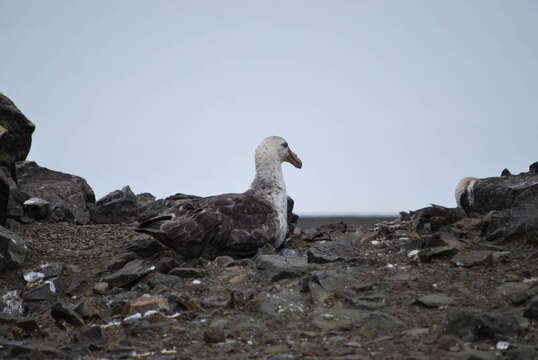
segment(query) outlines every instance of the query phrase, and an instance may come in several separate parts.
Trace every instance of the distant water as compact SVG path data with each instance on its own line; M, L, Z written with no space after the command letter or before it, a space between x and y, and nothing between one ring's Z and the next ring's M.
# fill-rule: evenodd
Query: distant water
M367 228L372 228L376 223L380 222L394 219L398 217L397 215L391 216L377 216L373 215L371 216L329 216L325 217L301 216L299 218L298 224L301 228L305 229L309 228L318 227L325 224L329 224L341 222L341 221L347 224L355 225L359 225L363 226Z

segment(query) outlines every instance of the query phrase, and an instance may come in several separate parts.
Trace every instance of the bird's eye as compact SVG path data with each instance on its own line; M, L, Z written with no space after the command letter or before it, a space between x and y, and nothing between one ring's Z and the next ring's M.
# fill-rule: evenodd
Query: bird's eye
M285 148L287 148L288 147L288 143L286 142L285 142L281 145Z

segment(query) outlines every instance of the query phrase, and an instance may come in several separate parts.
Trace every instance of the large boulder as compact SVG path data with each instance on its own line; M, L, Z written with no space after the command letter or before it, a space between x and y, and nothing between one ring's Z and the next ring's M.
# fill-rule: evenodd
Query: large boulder
M128 223L136 220L138 205L138 200L136 195L132 191L128 185L123 188L112 192L106 195L97 201L94 208L91 212L91 217L94 222L102 224L107 223Z
M17 163L16 170L18 184L16 198L12 199L15 204L11 207L16 208L16 205L21 205L30 198L38 198L47 201L50 205L50 214L46 220L53 222L60 221L67 221L79 224L88 224L90 221L90 212L95 203L95 196L92 189L82 177L63 173L47 169L31 161Z
M24 241L21 237L14 233L0 226L0 271L7 269L20 267L23 263L25 259L27 252L27 248Z
M31 147L32 135L35 129L34 124L27 119L25 115L21 112L9 98L0 93L0 164L12 164L16 162L25 160Z
M515 241L538 244L538 199L538 174L532 164L529 172L517 175L487 178L478 180L473 187L469 204L472 212L485 215L482 233L483 237L488 240L502 242Z

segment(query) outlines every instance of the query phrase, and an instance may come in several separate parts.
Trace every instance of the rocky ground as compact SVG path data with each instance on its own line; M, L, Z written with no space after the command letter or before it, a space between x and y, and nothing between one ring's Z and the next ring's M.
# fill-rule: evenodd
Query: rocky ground
M137 224L197 198L179 193L160 200L147 193L136 194L127 186L96 200L90 185L81 177L45 168L26 160L35 127L9 98L0 93L0 358L5 359L291 359L389 359L538 360L538 162L530 165L529 172L513 175L506 168L499 177L481 179L465 178L457 186L458 209L433 205L410 213L402 212L398 219L373 223L351 218L325 226L310 218L298 222L293 210L293 200L288 198L288 242L286 248L276 250L262 243L250 247L259 254L246 258L185 259L148 236L133 231Z
M246 358L263 359L538 359L538 332L533 321L537 314L536 299L528 301L538 293L538 249L532 245L512 243L496 245L473 239L415 237L413 220L398 220L378 224L376 228L348 226L342 223L306 230L296 229L287 248L278 253L267 247L254 259L217 258L212 261L201 259L187 261L156 243L152 238L132 231L128 225L74 225L66 223L19 225L14 231L28 239L29 256L23 269L2 275L1 290L4 312L0 319L0 357L5 358L56 358L111 359L129 358L172 359ZM467 217L452 224L452 234L474 222Z

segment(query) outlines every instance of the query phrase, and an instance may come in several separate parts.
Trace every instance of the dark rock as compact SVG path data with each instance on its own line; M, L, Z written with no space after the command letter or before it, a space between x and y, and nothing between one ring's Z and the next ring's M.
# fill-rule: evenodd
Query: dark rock
M58 327L65 330L65 325L67 324L78 327L83 326L85 323L83 319L73 310L65 306L60 303L55 303L50 311L51 315L55 321Z
M35 319L28 318L28 319L21 320L16 322L16 327L23 331L26 337L35 336L41 336L42 334L39 325Z
M307 255L309 263L317 263L321 264L339 261L349 261L358 258L360 254L352 245L351 241L347 240L340 240L336 241L332 241L327 243L314 245L308 249Z
M448 208L436 205L431 206L410 212L412 226L416 232L434 232L439 230L446 225L450 225L460 220L466 216L463 210L458 208Z
M310 296L310 300L315 304L322 304L339 299L345 299L355 307L365 307L369 304L358 304L356 294L360 292L369 291L373 289L372 284L368 282L360 282L353 274L347 273L343 273L333 270L329 271L317 271L303 281L303 292L308 292Z
M53 278L46 281L39 285L33 287L28 290L23 294L22 298L26 301L44 301L48 300L54 296L58 293L57 282L56 284L57 278Z
M120 269L121 268L127 263L137 258L136 254L132 252L122 254L116 258L114 258L110 261L106 267L108 271L113 272Z
M15 268L19 267L23 264L26 257L27 252L27 248L25 244L25 240L18 235L0 226L0 271L7 269Z
M451 298L447 296L440 294L430 294L421 297L417 299L415 303L423 306L429 308L437 308L443 306L454 305L455 301Z
M91 213L91 217L94 222L100 224L111 223L109 224L126 223L134 222L137 218L137 213L138 205L137 198L128 185L120 190L116 190L106 195L97 201Z
M100 317L101 309L97 302L94 298L85 298L74 307L74 311L84 319L99 319Z
M12 359L16 358L27 359L67 359L68 357L66 353L58 349L52 344L35 342L33 341L24 342L20 341L12 341L4 339L0 337L0 348L5 348L10 350L8 358Z
M6 222L7 215L7 211L10 189L9 183L7 177L0 166L0 226L4 226Z
M432 260L436 258L446 257L451 256L457 253L458 251L457 249L449 246L444 246L440 247L435 247L427 249L421 250L418 255L420 260L424 262L427 262Z
M537 320L538 318L538 296L534 296L536 297L532 298L527 309L525 310L524 315L525 317L530 319Z
M49 202L45 200L38 198L34 197L24 201L23 206L24 214L29 217L36 220L41 220L46 219L49 215L51 211L51 207Z
M179 277L167 274L156 273L148 279L147 283L151 289L158 289L156 290L163 289L169 291L170 289L175 290L179 290L183 289L184 285L184 281Z
M217 343L224 342L226 338L226 336L223 330L218 328L208 328L204 333L204 341L209 344L213 343Z
M100 326L89 326L81 329L77 337L79 342L85 344L97 344L103 342L104 337L103 330Z
M32 139L32 134L35 129L34 124L27 119L24 115L8 97L0 92L0 136L1 140L0 145L0 164L13 164L16 162L25 160L30 150Z
M39 166L34 162L28 161L18 163L16 169L19 189L31 197L35 197L43 199L47 201L51 204L51 213L48 220L53 222L60 221L68 221L80 224L88 224L90 221L90 210L93 206L95 201L95 197L92 189L83 178L76 176L55 171Z
M534 174L538 174L538 162L535 162L529 166L529 173Z
M126 264L119 270L110 275L103 278L103 281L107 282L111 288L116 287L123 287L131 284L137 281L146 275L150 273L155 270L155 266L153 266L142 260L137 259L129 262Z
M501 176L505 177L503 176L510 176L512 175L510 171L508 171L510 170L506 168L502 170L501 175Z
M294 200L289 196L287 198L287 216L288 230L288 234L293 234L295 228L297 224L299 217L298 215L293 213L294 204Z
M135 291L127 291L112 295L105 296L105 303L109 310L112 315L120 315L124 316L128 314L125 313L129 300L139 297L141 294Z
M259 271L258 278L267 279L272 282L284 279L295 278L302 276L306 272L307 266L307 259L304 257L288 257L277 255L261 255L256 258L255 263Z
M497 340L503 340L508 338L521 330L521 326L516 318L512 314L489 313L479 313L468 311L459 311L449 314L448 322L446 328L446 333L457 336L463 340L472 342L482 338Z
M156 270L161 273L166 274L171 270L180 266L180 263L175 259L171 257L164 257L159 260L159 262L156 266Z
M152 236L145 234L137 234L137 236L131 239L127 247L128 250L136 254L141 257L150 257L158 253L165 248L156 240Z
M208 274L204 271L199 269L193 268L182 268L179 267L172 269L168 274L176 276L180 278L201 278L206 276Z
M536 360L538 357L538 350L535 346L523 345L519 345L511 345L510 347L504 354L507 360Z
M136 195L137 205L138 208L143 207L150 204L156 200L156 199L152 194L148 193L141 193Z
M482 265L493 265L493 252L486 250L472 250L474 251L461 252L454 256L451 260L453 264L459 267L470 267Z

